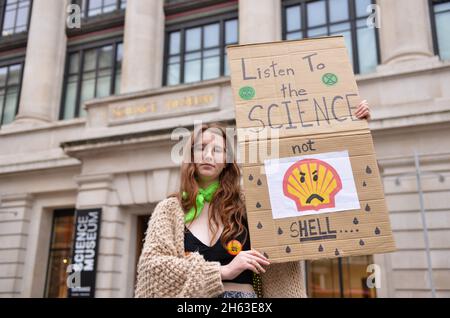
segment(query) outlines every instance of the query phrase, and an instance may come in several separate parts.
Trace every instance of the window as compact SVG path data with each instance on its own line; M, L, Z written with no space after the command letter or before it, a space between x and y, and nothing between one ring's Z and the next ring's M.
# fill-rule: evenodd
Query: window
M119 10L125 9L126 5L126 0L82 0L82 7L81 5L82 16L86 18L100 15Z
M354 72L362 74L374 71L379 62L378 43L378 35L376 29L367 27L367 19L371 11L367 8L375 1L371 0L320 0L316 1L298 0L287 0L283 2L283 38L289 40L332 35L344 35L349 54L353 64Z
M201 25L182 27L173 27L168 30L166 41L166 56L164 81L165 85L174 85L182 83L190 83L217 78L224 75L229 75L229 69L227 61L225 46L238 43L238 20L232 17L213 21Z
M373 263L371 256L360 256L356 257L352 257L332 259L326 259L315 261L308 261L306 266L307 270L307 288L309 297L326 298L376 298L376 293L374 288L369 289L366 282L367 278L370 274L366 272L367 266Z
M45 293L45 297L54 298L63 298L67 297L67 276L66 271L67 265L71 263L71 258L73 241L74 225L74 210L70 209L71 210L58 210L54 212L51 238L48 263L46 284Z
M434 33L433 35L436 54L440 55L441 59L446 60L450 59L450 0L433 0L429 2L432 4L432 5L430 10L433 16L432 20Z
M1 1L0 4L2 12L1 13L1 35L6 36L27 31L30 18L31 6L31 0L7 0L5 1Z
M61 114L60 112L60 119L68 119L76 117L83 117L85 112L81 105L87 100L109 96L119 92L120 91L121 69L123 54L123 46L121 42L117 41L108 44L91 48L84 48L76 50L69 49L67 58Z
M23 63L18 63L16 64L11 64L3 66L0 66L0 125L9 124L14 120L18 110L21 86L23 71Z

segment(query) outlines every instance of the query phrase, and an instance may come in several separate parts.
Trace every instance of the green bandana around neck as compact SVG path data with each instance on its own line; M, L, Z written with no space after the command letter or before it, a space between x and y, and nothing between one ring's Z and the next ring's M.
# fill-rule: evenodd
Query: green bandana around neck
M214 181L214 182L204 189L200 187L196 197L196 204L199 212L196 215L195 206L191 207L187 214L185 214L185 223L187 223L191 222L200 215L201 211L203 210L204 204L205 201L210 202L214 194L218 188L220 183L218 182L220 181ZM182 196L183 200L187 198L187 192L183 191Z

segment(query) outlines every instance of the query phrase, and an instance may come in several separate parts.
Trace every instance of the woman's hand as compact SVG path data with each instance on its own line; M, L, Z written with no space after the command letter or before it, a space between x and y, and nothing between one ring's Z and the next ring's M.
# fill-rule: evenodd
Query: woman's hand
M261 273L265 273L266 270L263 267L263 265L271 265L267 258L257 251L252 249L247 251L242 251L237 255L234 258L229 264L221 266L221 274L222 280L231 280L235 278L241 274L245 270L250 270L257 274Z
M355 116L359 119L363 119L370 120L371 117L369 105L368 106L367 100L363 100L358 106L355 112Z

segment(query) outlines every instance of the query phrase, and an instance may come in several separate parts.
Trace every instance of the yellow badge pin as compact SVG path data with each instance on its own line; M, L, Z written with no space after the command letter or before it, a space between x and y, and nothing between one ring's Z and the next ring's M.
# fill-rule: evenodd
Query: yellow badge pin
M239 241L235 240L232 240L227 243L227 249L228 253L234 256L238 254L242 249L242 245Z

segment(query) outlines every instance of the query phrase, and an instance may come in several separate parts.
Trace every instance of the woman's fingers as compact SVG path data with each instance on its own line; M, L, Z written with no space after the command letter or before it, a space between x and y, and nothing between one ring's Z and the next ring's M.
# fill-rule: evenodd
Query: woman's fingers
M247 262L246 267L248 269L252 271L257 274L259 274L258 270L255 265L256 264L250 263L252 262Z
M254 273L259 274L259 273L256 267L252 265L251 264L249 269L254 272Z
M257 257L263 261L264 263L264 265L269 265L270 263L266 257L264 255L257 251L252 249L252 250L249 251L249 255L250 254L256 257Z
M261 265L267 266L265 265L270 265L270 262L265 259L264 256L261 257L256 254L257 253L253 254L252 250L247 250L245 256L246 261L251 262L255 262Z
M255 262L255 265L257 269L259 272L260 273L265 273L266 271L257 261L253 261Z
M356 109L355 116L359 119L364 119L369 117L370 113L369 104L368 106L367 100L363 100L358 106L357 111Z
M363 117L369 114L369 110L362 110L358 112L355 114L357 117Z
M362 115L358 115L357 118L361 120L362 119L367 119L368 118L368 114L360 114Z
M368 104L367 100L364 100L360 102L358 106L359 107L364 106L368 106Z
M367 100L363 100L359 105L360 106L368 106L368 104Z
M356 113L359 113L363 111L368 111L369 109L368 105L362 105L358 106L358 107L356 111Z
M363 110L361 106L359 106L355 112L355 115L358 116L362 111Z
M263 255L263 254L258 251L254 249L251 249L250 252L251 254L261 258L267 261L269 260Z
M367 109L366 109L361 112L361 116L365 116L369 114L369 110Z
M260 265L260 262L263 260L260 260L256 257L249 255L249 256L247 259L248 266L249 266L251 270L258 274L262 272L263 273L265 273L265 269Z
M256 256L250 255L247 256L251 259L249 261L256 264L257 268L261 271L262 269L265 272L264 266L270 265L271 264L267 261L266 261L263 259Z

